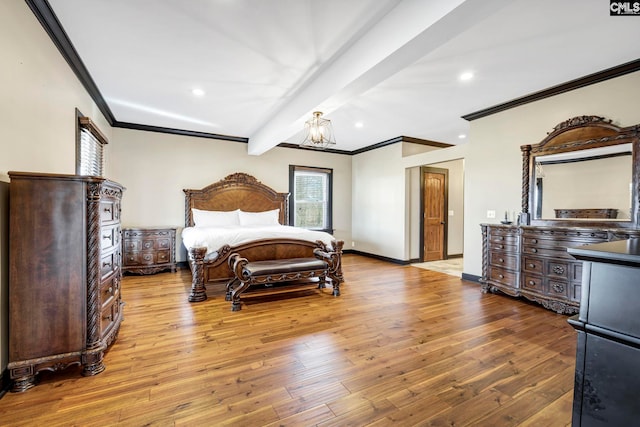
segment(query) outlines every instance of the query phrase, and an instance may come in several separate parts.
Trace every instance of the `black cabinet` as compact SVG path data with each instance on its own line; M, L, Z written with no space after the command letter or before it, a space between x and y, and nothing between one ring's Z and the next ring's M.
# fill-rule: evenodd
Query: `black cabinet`
M640 390L640 317L638 313L640 306L640 238L585 246L568 250L575 258L584 261L583 269L582 296L579 314L569 319L570 323L578 332L572 426L637 426L640 419L640 406L637 401Z

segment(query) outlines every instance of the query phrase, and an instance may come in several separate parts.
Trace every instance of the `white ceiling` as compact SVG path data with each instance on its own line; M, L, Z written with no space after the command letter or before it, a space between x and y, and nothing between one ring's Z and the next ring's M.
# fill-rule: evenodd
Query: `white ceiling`
M338 150L352 151L401 136L406 136L453 144L468 142L458 137L468 132L469 124L462 116L640 58L640 17L610 17L607 0L190 0L48 0L52 8L117 121L145 125L249 138L248 153L261 154L282 142L297 143L304 121L317 109L333 122ZM470 81L459 81L458 76L468 70L476 76ZM197 87L206 93L198 98L191 93Z

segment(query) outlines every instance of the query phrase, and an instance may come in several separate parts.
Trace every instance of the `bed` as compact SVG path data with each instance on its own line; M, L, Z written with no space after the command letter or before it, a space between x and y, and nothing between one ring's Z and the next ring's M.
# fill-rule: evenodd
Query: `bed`
M315 249L331 252L337 250L336 276L341 277L341 251L342 243L335 240L330 234L318 231L306 230L290 227L281 227L282 231L278 231L278 226L288 226L288 193L278 193L252 176L244 173L234 173L217 182L198 190L185 189L185 228L182 233L182 240L188 254L188 260L192 275L191 291L188 299L191 303L207 300L206 288L207 284L217 284L228 283L235 278L228 264L229 255L236 253L251 261L262 261L313 257ZM233 212L241 215L250 230L226 224L227 217L231 217ZM211 240L212 235L229 234L229 241ZM214 225L221 230L210 230L211 223L204 222L203 219L213 218ZM264 225L263 234L254 233ZM265 218L277 224L264 224Z

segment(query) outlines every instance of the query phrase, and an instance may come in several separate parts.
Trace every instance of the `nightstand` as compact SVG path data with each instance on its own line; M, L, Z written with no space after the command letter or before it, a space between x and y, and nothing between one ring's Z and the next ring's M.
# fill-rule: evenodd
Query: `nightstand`
M153 227L149 228L123 228L123 272L143 274L153 274L170 269L174 273L177 269L175 255L175 250L176 228L168 228Z

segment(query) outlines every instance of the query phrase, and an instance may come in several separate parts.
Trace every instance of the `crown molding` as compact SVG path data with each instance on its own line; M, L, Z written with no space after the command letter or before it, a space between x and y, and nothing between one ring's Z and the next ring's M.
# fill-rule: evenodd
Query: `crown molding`
M519 98L462 116L462 118L468 121L474 120L513 108L577 89L611 79L640 70L640 59L638 59L576 79Z
M138 124L118 121L113 114L105 100L56 16L47 0L25 0L40 23L108 122L112 127L155 132L229 141L248 143L249 138L243 137ZM495 106L462 116L466 120L470 121L565 92L620 76L640 70L640 59L618 66L541 91ZM294 144L280 143L278 147L317 151L346 155L356 155L400 142L408 142L444 148L452 145L405 136L400 136L352 151L332 149L317 150L303 147Z
M245 143L248 143L248 138L244 137L234 136L204 132L156 126L125 122L116 121L113 125L114 128L122 128L126 129L146 131L177 135L212 139L230 141Z

